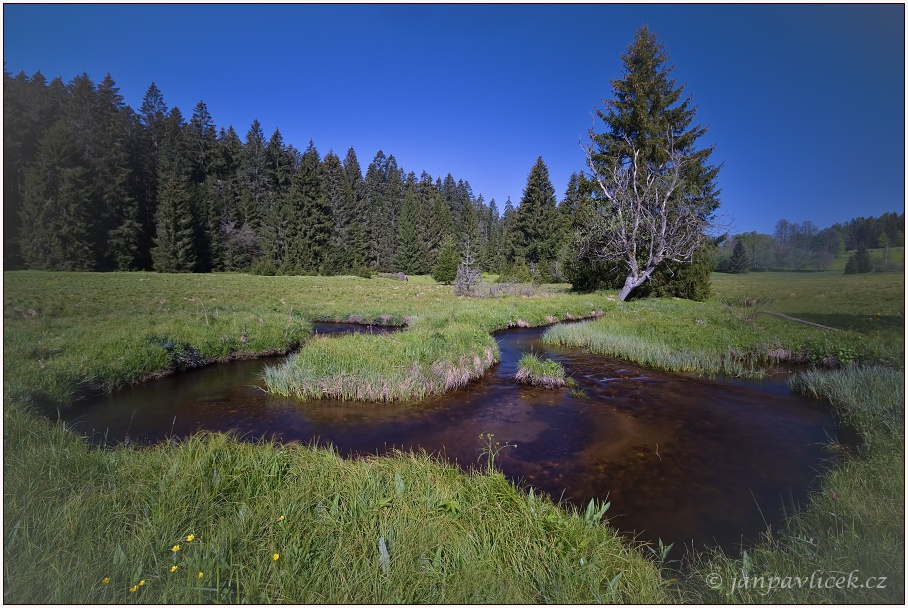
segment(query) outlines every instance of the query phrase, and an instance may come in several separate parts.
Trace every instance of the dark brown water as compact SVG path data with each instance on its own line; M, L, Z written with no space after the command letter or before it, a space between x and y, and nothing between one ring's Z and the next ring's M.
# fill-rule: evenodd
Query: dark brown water
M612 501L608 516L615 528L644 540L675 542L677 547L719 544L734 551L743 540L754 539L769 524L779 524L783 507L803 500L829 455L823 447L836 435L835 424L827 406L791 395L783 383L718 382L664 373L574 349L549 346L541 342L542 329L515 329L496 334L502 362L464 389L415 404L380 404L327 401L301 402L264 393L260 376L262 367L277 360L239 361L186 372L125 390L93 402L76 405L62 412L61 417L97 442L158 441L202 430L233 431L244 437L333 444L342 455L380 454L391 448L424 449L467 467L480 464L481 434L494 433L494 440L517 445L500 451L495 465L512 479L583 507L593 497ZM513 380L520 354L529 350L560 361L587 395L577 398L567 388L553 391L516 385ZM365 328L318 325L319 333Z

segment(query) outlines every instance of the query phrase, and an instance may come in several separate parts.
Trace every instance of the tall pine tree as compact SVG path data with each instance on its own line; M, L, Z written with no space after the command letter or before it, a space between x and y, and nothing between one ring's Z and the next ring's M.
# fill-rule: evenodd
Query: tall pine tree
M299 222L295 238L291 241L290 250L291 259L304 272L314 274L319 272L329 251L332 228L331 208L324 195L324 191L320 183L320 158L312 141L302 155L300 171L295 174L291 186L291 202L297 210Z

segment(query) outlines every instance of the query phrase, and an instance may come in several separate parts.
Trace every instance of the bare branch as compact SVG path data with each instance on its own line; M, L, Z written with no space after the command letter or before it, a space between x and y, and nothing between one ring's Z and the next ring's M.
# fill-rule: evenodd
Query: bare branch
M624 262L628 272L625 284L619 295L622 300L635 288L648 279L659 265L666 261L690 263L708 225L698 214L689 201L679 194L682 168L693 160L677 149L675 135L670 131L664 153L667 160L660 163L642 160L642 153L628 137L624 138L630 152L625 163L616 162L611 167L602 167L593 160L593 145L582 146L592 176L598 186L602 201L581 233L579 254L590 259Z

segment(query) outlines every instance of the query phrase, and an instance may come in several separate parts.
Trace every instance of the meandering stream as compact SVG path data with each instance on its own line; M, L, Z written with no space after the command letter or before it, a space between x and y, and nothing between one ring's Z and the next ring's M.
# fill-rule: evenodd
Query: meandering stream
M502 362L464 389L418 403L379 404L326 401L302 402L265 393L259 373L275 358L225 363L170 376L64 409L60 418L95 441L116 443L124 441L154 442L203 430L234 431L244 437L333 444L342 455L380 454L391 448L424 449L467 467L479 464L481 434L493 433L496 441L517 445L499 452L495 465L515 481L584 507L591 498L610 500L609 520L618 530L643 540L675 542L677 547L719 544L734 551L743 539L754 539L769 524L778 525L783 506L803 501L829 456L824 446L836 436L836 425L827 405L791 395L783 383L718 382L665 373L571 348L549 346L541 342L542 328L505 330L496 334ZM576 398L567 388L553 391L517 385L513 379L520 354L529 350L560 361L586 395ZM379 331L375 328L316 323L317 333L353 330Z

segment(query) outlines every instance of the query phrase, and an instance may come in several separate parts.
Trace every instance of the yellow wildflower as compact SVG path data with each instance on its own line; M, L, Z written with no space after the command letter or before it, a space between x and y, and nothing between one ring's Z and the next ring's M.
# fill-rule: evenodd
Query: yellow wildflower
M143 578L138 584L138 586L143 586L145 585L145 581Z
M132 586L129 590L130 593L135 593L138 589L138 585Z
M104 585L106 585L110 582L110 578L108 577L104 577L101 582Z
M202 579L204 575L204 573L200 571L197 576L198 579Z
M285 518L282 514L278 519L278 521L284 521Z
M194 534L189 534L186 539L188 543L193 541L195 537Z
M174 545L171 550L173 553L178 552L180 549L180 545Z
M272 560L275 561L279 560L280 556L279 553L274 553L272 556Z
M178 566L174 565L172 567L171 565L170 572L172 573L178 570Z

